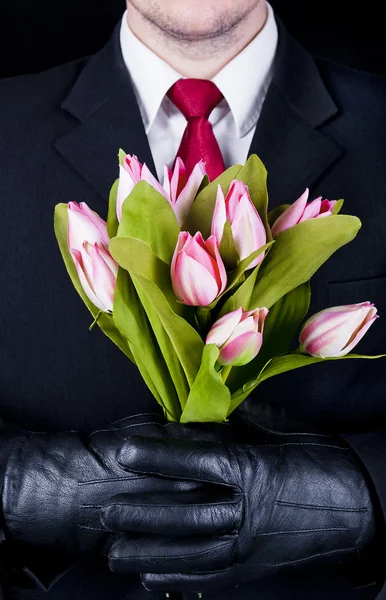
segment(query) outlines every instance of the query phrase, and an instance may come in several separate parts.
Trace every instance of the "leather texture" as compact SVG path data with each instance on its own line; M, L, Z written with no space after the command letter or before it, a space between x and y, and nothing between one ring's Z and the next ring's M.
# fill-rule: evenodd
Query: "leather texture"
M104 429L85 436L75 432L66 432L55 434L29 433L17 440L9 456L5 470L2 499L6 539L56 551L63 551L78 555L101 548L108 532L100 523L99 512L102 504L111 496L121 492L145 492L149 478L124 471L115 460L116 451L126 436L133 434L150 436L156 424L164 421L158 414L144 414L127 418ZM172 492L169 482L158 480L154 481L149 489L161 491L166 487Z
M129 472L196 484L195 490L167 494L151 493L121 494L106 503L102 512L102 522L110 531L127 532L112 543L108 553L110 569L119 573L141 571L145 589L163 591L205 592L225 588L229 589L285 569L332 564L354 560L360 550L372 541L375 530L374 514L369 489L359 461L350 448L337 437L306 432L286 433L259 428L243 429L244 441L224 439L219 426L214 428L170 424L155 428L160 432L150 439L139 436L131 437L124 442L117 456L119 464Z

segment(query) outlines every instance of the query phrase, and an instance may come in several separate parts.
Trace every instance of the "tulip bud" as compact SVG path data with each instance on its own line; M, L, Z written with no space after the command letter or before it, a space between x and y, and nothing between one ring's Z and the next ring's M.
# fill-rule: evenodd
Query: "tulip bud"
M83 290L92 303L103 312L112 312L118 265L114 260L108 250L109 239L106 223L84 203L78 204L71 201L68 205L68 246L74 262Z
M260 308L250 311L244 311L241 307L236 310L226 314L214 323L207 336L206 340L206 344L215 344L220 350L218 361L222 366L242 366L252 361L261 349L263 338L263 332L265 319L268 313L268 309L264 308Z
M122 163L119 167L120 174L117 194L116 211L118 222L120 222L122 218L122 211L123 203L130 194L136 184L143 180L146 181L159 192L166 197L165 191L158 181L152 174L146 165L139 162L137 156L127 154L124 158Z
M220 255L215 237L211 236L205 241L199 231L193 237L187 232L180 232L171 265L171 275L174 293L182 303L192 306L207 306L225 289L227 280L225 268Z
M322 200L322 196L307 204L307 202L309 195L309 189L307 188L303 194L299 197L297 201L285 210L276 220L271 229L272 236L275 237L280 233L292 227L301 222L316 218L331 216L333 213L333 209L337 201Z
M189 177L187 179L185 165L181 158L177 157L173 171L166 164L164 171L164 181L163 186L167 197L174 212L179 225L181 226L190 212L191 207L206 173L205 164L202 160L196 164Z
M300 334L300 342L302 350L313 356L323 358L344 356L352 350L364 335L374 321L378 318L377 310L371 302L364 302L362 303L332 307L321 311L312 316L304 325Z
M266 244L266 233L264 225L253 203L250 198L247 186L241 181L233 180L225 199L222 189L218 185L218 189L215 208L212 221L211 231L212 235L215 235L219 246L220 245L226 221L230 222L235 245L241 261L246 258L251 254ZM252 268L261 262L264 257L264 252L250 264L249 268Z

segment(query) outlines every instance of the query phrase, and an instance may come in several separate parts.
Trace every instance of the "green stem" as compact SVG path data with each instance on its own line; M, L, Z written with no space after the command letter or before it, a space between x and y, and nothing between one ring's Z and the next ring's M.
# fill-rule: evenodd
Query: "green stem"
M221 375L223 383L226 383L226 381L229 375L232 368L232 366L230 365L228 366L224 366L222 370L221 371Z
M92 330L97 323L100 317L103 313L104 312L100 310L96 316L92 324L90 325L89 330L90 331Z

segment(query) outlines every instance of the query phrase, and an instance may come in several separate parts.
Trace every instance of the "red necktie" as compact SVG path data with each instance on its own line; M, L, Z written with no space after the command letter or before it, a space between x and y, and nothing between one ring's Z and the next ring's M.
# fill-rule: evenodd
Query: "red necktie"
M170 99L187 119L187 125L177 154L184 162L188 177L196 164L202 159L206 164L206 170L211 181L220 175L225 169L221 152L208 118L212 111L224 97L215 84L209 80L193 79L180 79L170 89L167 94Z

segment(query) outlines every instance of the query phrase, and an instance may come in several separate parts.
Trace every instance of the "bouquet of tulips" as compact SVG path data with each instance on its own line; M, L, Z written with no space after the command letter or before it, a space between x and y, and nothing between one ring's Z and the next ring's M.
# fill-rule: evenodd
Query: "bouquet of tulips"
M73 284L102 330L137 366L144 380L170 421L184 422L223 422L238 405L266 379L287 371L323 361L347 358L373 358L349 354L377 317L377 309L369 302L325 309L304 322L310 304L310 278L335 251L355 238L361 224L357 217L339 214L344 202L318 199L308 202L308 189L294 204L281 206L269 212L265 167L256 155L251 156L244 166L234 165L213 182L209 182L203 162L198 163L188 178L183 162L178 158L172 171L166 165L163 186L137 158L119 151L119 177L111 189L107 223L84 203L58 204L55 210L55 231L62 255ZM293 342L300 329L300 342L295 351Z

